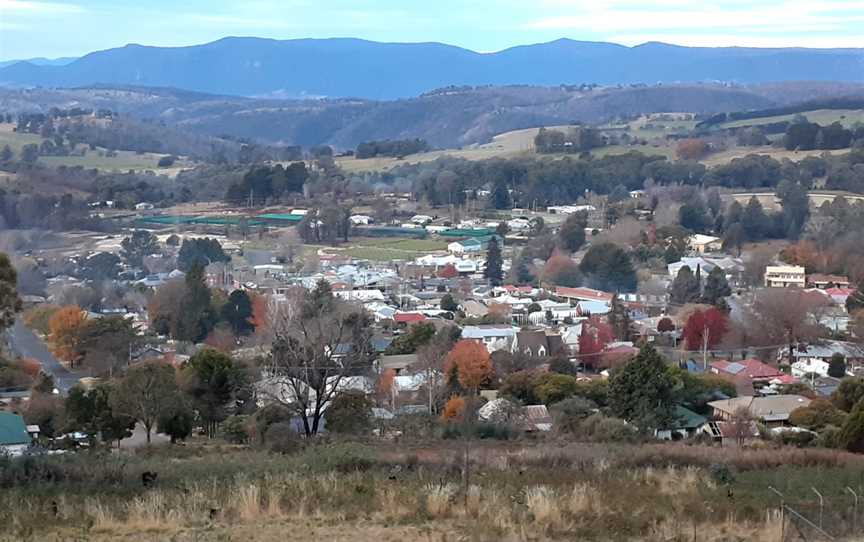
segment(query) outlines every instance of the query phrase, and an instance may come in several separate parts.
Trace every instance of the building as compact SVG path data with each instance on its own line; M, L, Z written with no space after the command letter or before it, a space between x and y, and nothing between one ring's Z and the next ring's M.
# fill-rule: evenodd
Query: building
M809 406L811 399L798 395L776 395L764 397L744 396L724 400L709 402L708 404L712 409L713 415L716 419L724 421L735 421L739 411L744 410L753 418L762 422L771 427L781 426L787 424L789 416L794 409Z
M517 332L515 339L512 346L513 352L519 352L532 357L549 357L565 354L565 346L561 336L557 334L550 334L543 330L523 330Z
M31 444L32 440L22 416L9 412L0 412L0 454L5 454L14 457L22 455Z
M812 274L807 277L807 286L822 289L836 288L847 289L850 287L850 282L848 278L844 276L824 274Z
M806 285L806 275L805 268L801 266L767 266L764 277L764 286L774 288L785 288L789 287L804 288Z
M610 304L615 294L584 287L575 288L567 287L556 287L555 292L555 296L566 300L574 304L582 301L591 302L600 302L606 304Z
M519 328L513 326L501 324L485 324L474 326L466 326L463 328L461 338L466 339L479 341L485 346L490 353L500 350L511 350L514 341Z
M715 252L722 250L722 239L712 236L701 234L695 234L689 238L689 245L690 249L701 254Z

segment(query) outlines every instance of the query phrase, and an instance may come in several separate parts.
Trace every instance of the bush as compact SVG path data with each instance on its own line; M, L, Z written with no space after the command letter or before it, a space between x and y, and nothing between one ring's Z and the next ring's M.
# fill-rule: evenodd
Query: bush
M227 418L222 424L222 434L226 441L233 444L246 444L249 440L249 417L244 415L234 415Z
M443 439L453 440L468 437L472 438L502 440L510 440L515 438L516 434L515 430L506 424L500 424L485 422L480 422L473 424L445 424L441 435Z
M578 389L578 384L575 378L568 375L552 373L539 374L533 381L534 395L547 406L553 404L575 395Z
M552 412L555 422L555 427L560 431L564 433L575 434L579 434L582 422L596 412L597 406L594 402L583 397L572 397L552 405Z
M709 466L709 472L712 478L717 484L729 485L735 483L735 477L733 471L728 465L716 463Z
M269 451L274 453L283 454L287 454L295 452L300 448L300 442L297 434L289 423L283 422L278 422L269 426L264 435L264 440Z
M308 469L318 472L325 472L336 471L341 473L360 472L368 470L376 464L372 451L366 447L356 443L345 442L336 444L309 447L299 459Z
M638 433L637 429L620 418L608 417L598 413L590 416L583 421L580 427L581 434L595 441L602 442L631 442L636 440Z

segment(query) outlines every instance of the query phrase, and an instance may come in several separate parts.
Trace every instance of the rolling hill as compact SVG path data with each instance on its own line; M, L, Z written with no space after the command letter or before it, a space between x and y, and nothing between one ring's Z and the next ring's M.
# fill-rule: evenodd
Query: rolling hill
M243 96L320 97L353 97L378 100L404 98L449 85L548 85L594 83L603 85L708 81L755 83L796 80L864 82L864 49L818 49L692 48L652 42L630 48L612 43L564 40L514 47L490 54L439 43L382 43L350 38L279 40L244 37L232 37L205 44L187 47L153 47L133 45L91 53L65 65L41 65L24 61L0 69L0 84L24 86L69 87L99 84L173 87L209 93Z

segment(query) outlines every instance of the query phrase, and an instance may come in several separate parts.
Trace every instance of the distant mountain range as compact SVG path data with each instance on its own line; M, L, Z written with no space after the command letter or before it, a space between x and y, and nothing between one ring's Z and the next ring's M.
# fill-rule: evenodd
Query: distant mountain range
M22 62L28 63L37 66L63 66L77 60L78 57L64 57L51 59L42 57L37 57L35 58L14 60L0 61L0 68L2 68Z
M719 81L747 84L798 80L864 82L864 49L742 48L692 48L653 42L631 47L611 43L564 40L516 47L493 53L481 53L441 43L382 43L349 38L281 40L233 37L201 45L170 48L133 45L91 53L66 64L24 61L0 68L0 84L18 86L73 87L99 84L171 87L223 95L294 98L311 97L349 97L382 100L405 98L450 85L549 85L595 83L603 85Z

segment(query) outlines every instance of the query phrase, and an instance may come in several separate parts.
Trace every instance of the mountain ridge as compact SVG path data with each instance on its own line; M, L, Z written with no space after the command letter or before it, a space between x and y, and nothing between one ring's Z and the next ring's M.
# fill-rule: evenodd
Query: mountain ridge
M631 47L608 42L582 41L565 38L537 44L519 45L493 52L483 53L439 42L408 43L380 42L356 38L296 39L288 40L232 36L199 45L176 47L162 47L134 44L89 53L65 65L39 65L23 61L0 68L0 84L8 86L75 87L99 84L170 87L209 93L242 96L261 96L275 93L287 97L351 97L380 100L405 98L450 85L504 85L519 84L547 86L588 83L605 85L724 81L748 84L796 80L864 82L864 49L751 48L745 47L689 47L652 41Z

